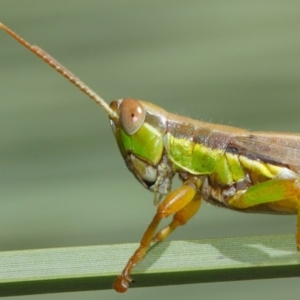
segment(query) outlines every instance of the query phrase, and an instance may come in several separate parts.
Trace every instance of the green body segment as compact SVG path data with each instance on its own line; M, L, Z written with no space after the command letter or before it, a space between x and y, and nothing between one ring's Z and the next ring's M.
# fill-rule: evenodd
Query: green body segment
M222 185L229 185L243 179L245 176L245 171L241 165L237 155L226 153L219 149L212 149L204 145L182 138L177 138L168 132L167 137L167 149L168 155L176 167L195 175L212 175L214 180Z
M274 179L282 171L283 167L246 157L242 155L234 154L227 152L218 148L214 149L205 145L191 141L191 139L179 138L174 137L171 133L167 133L166 138L166 150L176 169L179 169L195 175L209 175L212 181L221 186L229 186L235 183L243 180L248 176L252 183L260 183L270 179ZM272 195L276 194L276 189L272 194Z
M242 167L240 163L238 155L236 155L229 153L224 153L225 156L229 165L229 166L232 176L233 181L236 182L240 181L245 175L244 169Z

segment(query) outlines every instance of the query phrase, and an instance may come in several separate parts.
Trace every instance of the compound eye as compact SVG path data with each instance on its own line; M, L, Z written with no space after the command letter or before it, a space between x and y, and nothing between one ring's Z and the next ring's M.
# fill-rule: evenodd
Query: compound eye
M122 101L120 105L120 112L119 116L121 124L123 128L128 135L132 135L138 131L144 123L146 114L144 109L142 105L137 100L128 98Z

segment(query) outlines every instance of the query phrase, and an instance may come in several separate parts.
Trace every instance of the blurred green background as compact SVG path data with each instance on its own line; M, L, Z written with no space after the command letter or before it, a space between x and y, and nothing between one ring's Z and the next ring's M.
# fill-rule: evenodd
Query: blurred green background
M129 96L153 102L173 112L212 122L229 124L256 130L299 131L300 61L300 1L91 1L54 1L34 0L26 1L6 0L0 2L0 20L32 43L40 46L65 65L108 101ZM153 195L142 188L127 170L120 156L106 116L95 104L37 58L0 31L0 206L0 250L6 250L138 242L155 210L152 204ZM172 235L171 239L197 239L207 237L217 237L288 233L295 233L295 217L241 214L205 205L189 224ZM234 299L241 296L245 299L278 299L299 293L299 279L282 279L239 282L202 284L154 288L132 289L121 298L165 299L168 295L174 299L186 297L190 299ZM21 299L121 299L113 290L92 292L29 296Z

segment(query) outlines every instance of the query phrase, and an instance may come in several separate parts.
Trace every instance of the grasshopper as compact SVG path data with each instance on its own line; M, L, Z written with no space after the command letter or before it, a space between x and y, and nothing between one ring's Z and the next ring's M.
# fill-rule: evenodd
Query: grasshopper
M131 257L121 274L117 278L114 284L114 289L119 292L125 292L132 281L130 274L134 266L142 260L151 244L166 239L171 232L194 216L200 207L202 199L214 205L238 211L281 214L297 214L297 223L296 243L299 251L300 249L300 133L252 132L244 129L195 120L170 113L157 106L147 102L129 98L112 101L109 105L90 88L72 73L39 47L33 46L0 22L0 27L33 53L42 59L98 104L107 114L121 154L127 167L144 187L154 193L154 204L158 206L156 213L145 232L136 251ZM172 180L177 173L183 184L172 192ZM167 227L158 229L161 220L170 216L174 217Z

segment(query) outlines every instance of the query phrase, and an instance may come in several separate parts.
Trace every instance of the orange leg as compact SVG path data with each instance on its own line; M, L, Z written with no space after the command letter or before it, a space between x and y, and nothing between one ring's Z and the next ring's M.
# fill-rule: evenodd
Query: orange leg
M146 254L149 247L154 237L158 226L162 219L170 216L170 215L178 213L176 217L174 216L175 219L180 219L180 215L184 220L185 214L188 220L196 212L195 208L193 213L188 212L184 213L185 208L188 208L191 201L198 197L197 194L197 187L194 183L190 183L183 186L169 194L162 203L158 206L157 211L152 221L145 232L141 240L139 248L135 252L129 260L127 264L121 274L117 278L114 284L114 289L118 292L122 293L127 291L129 284L132 280L130 277L131 269L140 262ZM166 234L162 233L158 236L162 236L162 240L174 229L179 225L177 225L168 232ZM200 205L200 200L194 201L199 203L198 208ZM187 222L183 220L181 223ZM198 206L196 205L190 205L193 206Z
M153 242L158 242L162 241L168 237L177 227L181 225L185 225L189 219L191 219L196 213L199 209L201 205L201 196L197 193L191 202L190 202L183 208L174 214L173 219L169 225L163 228L159 231L157 233L153 239Z

